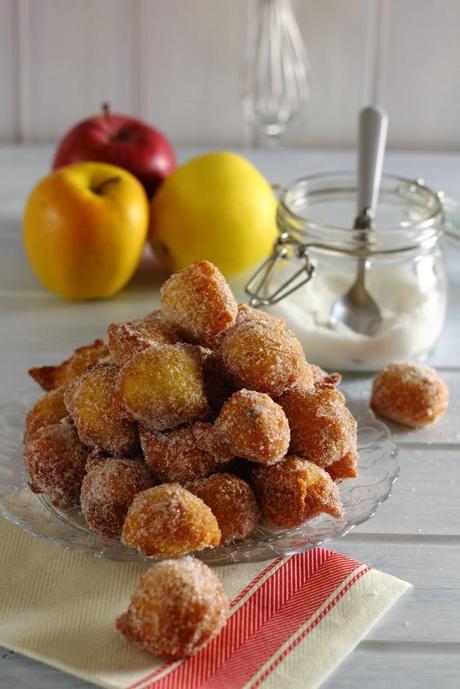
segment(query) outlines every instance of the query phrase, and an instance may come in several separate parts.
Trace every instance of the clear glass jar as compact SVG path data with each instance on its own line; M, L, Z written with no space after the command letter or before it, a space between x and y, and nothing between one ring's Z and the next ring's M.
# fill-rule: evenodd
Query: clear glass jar
M356 211L357 185L356 175L349 173L329 173L300 179L283 190L277 212L279 235L272 255L258 270L246 287L252 303L282 317L303 343L308 360L326 368L344 371L375 371L394 360L423 360L435 344L442 330L446 307L446 281L442 254L439 243L443 230L443 210L439 195L427 187L422 180L413 181L393 176L383 176L375 219L364 246L361 233L353 228ZM358 262L364 258L367 266L365 282L367 290L379 306L383 320L378 332L371 337L354 332L342 323L330 324L330 312L333 304L346 293L355 280Z

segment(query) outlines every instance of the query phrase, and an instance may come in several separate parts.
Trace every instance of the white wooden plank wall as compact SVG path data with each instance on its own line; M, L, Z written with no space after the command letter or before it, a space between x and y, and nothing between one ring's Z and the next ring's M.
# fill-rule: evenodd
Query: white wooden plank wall
M74 121L97 110L101 101L110 100L116 109L144 117L166 131L176 144L242 145L243 124L238 91L240 66L245 38L248 0L0 0L0 141L44 142L57 139ZM290 144L340 146L354 144L357 108L374 93L391 115L390 144L394 147L460 149L460 3L456 0L293 0L310 59L312 100L308 120ZM382 43L377 40L376 17L380 17Z

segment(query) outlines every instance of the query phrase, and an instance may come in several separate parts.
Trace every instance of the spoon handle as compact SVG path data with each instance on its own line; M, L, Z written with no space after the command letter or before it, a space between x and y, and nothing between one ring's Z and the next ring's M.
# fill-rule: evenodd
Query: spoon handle
M358 200L358 207L357 211L358 217L365 209L369 209L371 217L375 213L382 172L388 125L388 117L385 111L379 108L369 106L362 109L360 114L359 127Z

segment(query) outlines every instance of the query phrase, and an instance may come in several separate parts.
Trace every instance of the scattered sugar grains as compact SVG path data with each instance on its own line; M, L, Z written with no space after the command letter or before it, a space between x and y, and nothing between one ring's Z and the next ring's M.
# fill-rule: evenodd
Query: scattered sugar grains
M224 338L221 347L222 357L225 365L240 387L266 393L272 396L278 396L297 381L311 379L307 362L301 345L293 333L271 322L252 320L246 320L230 330Z
M38 493L46 493L54 505L64 508L72 507L78 503L80 489L84 474L88 451L80 442L74 427L67 419L59 423L45 427L36 431L25 447L24 456L25 463L30 477L29 485L32 491Z
M214 573L204 563L189 557L178 560L166 560L149 569L138 581L128 610L117 619L116 627L128 640L138 644L146 650L160 656L173 659L189 656L197 652L219 633L226 622L229 606L222 584Z
M213 348L217 337L224 331L234 325L236 319L238 307L230 288L220 271L210 262L204 260L193 264L181 271L173 274L164 284L161 289L161 302L162 312L167 322L181 333L184 338L207 347Z
M228 473L220 473L193 482L187 485L188 490L200 498L209 506L217 520L222 536L221 544L225 544L237 540L247 539L255 530L259 517L259 509L253 491L247 483L238 477Z
M340 460L350 451L356 452L357 444L357 423L345 404L345 399L342 393L333 386L320 384L312 388L301 386L295 386L287 390L277 401L285 411L289 423L291 434L290 452L301 456L321 466L326 467Z
M161 433L144 429L140 430L141 445L145 460L157 478L161 481L183 483L208 476L216 469L217 461L213 455L198 445L194 433L193 426L183 426L177 429Z
M91 466L86 465L86 474L83 480L80 497L82 513L89 527L106 538L116 538L120 536L122 528L129 506L137 493L153 485L153 479L145 464L135 460L123 459L104 459L96 462L92 457Z
M272 466L254 468L252 476L252 485L261 510L262 522L274 528L293 528L324 512L336 518L340 518L343 512L338 488L327 472L313 463L295 456L288 456L281 462Z
M170 429L204 417L208 414L209 408L205 392L200 348L193 345L178 344L174 345L160 345L144 351L134 356L120 371L116 401L128 416L150 429L160 431Z
M26 416L24 438L24 442L31 438L34 433L40 428L52 425L57 423L68 415L64 402L64 385L46 393L29 411Z
M108 329L108 346L112 360L116 364L120 366L127 362L133 355L158 344L175 344L179 339L178 335L173 328L166 323L160 311L156 310L144 318L129 322L115 324L111 324Z
M107 363L97 365L87 371L68 385L65 394L65 401L67 409L74 422L81 441L90 447L101 449L109 454L117 456L131 456L138 450L139 444L137 427L132 421L121 418L114 402L115 398L115 390L118 378L118 369L112 364Z
M371 407L374 412L393 421L410 427L417 428L425 426L434 422L447 410L449 394L448 388L435 369L418 364L406 363L393 363L377 374L373 382L371 398Z
M55 366L34 367L28 370L30 376L45 390L51 390L66 384L83 373L86 370L108 356L108 349L103 340L97 339L91 344L77 348L71 356L60 364Z
M153 487L137 494L129 508L122 532L121 540L125 544L135 548L147 555L173 556L178 557L196 550L217 546L221 539L221 533L216 519L209 507L200 499L177 483L170 483Z
M266 394L243 389L232 395L224 404L214 424L215 441L228 447L232 456L236 456L265 464L272 464L281 460L286 454L289 446L290 438L289 424L283 409Z

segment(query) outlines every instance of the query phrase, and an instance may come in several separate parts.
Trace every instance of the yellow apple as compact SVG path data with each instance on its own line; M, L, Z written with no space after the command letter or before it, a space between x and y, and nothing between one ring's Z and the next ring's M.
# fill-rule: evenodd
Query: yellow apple
M277 201L269 183L247 158L229 152L223 151L206 154L190 160L176 169L162 184L151 201L150 230L150 239L154 251L163 264L172 271L181 269L191 263L203 259L213 262L228 277L245 271L264 258L270 253L277 235L276 216Z
M84 162L58 169L40 181L32 191L28 199L23 218L23 234L25 250L36 275L51 292L71 300L79 300L108 297L120 290L129 280L137 267L146 238L148 226L148 201L143 187L133 175L121 168L108 164L96 162Z

